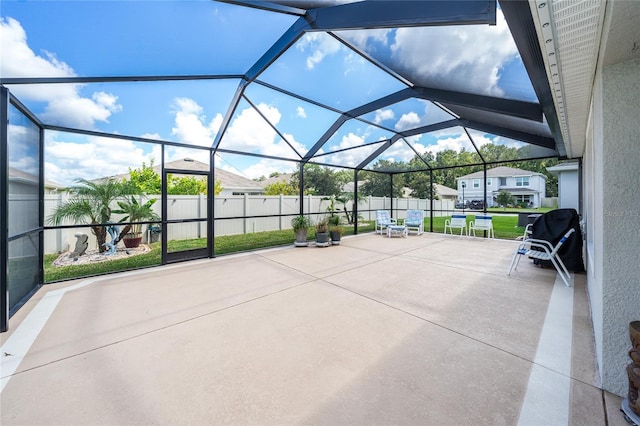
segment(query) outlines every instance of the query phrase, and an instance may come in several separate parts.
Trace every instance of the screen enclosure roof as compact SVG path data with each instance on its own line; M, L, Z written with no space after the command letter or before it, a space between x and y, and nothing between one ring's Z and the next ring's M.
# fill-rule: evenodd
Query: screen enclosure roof
M269 170L267 165L286 173L301 162L385 172L439 169L438 155L449 150L468 153L468 164L484 164L483 149L492 146L508 150L512 160L567 156L528 1L283 1L7 2L2 9L3 51L2 84L51 132L50 139L71 133L129 138L137 142L164 141L177 146L212 149L220 156L233 156L237 169L252 178L250 170Z

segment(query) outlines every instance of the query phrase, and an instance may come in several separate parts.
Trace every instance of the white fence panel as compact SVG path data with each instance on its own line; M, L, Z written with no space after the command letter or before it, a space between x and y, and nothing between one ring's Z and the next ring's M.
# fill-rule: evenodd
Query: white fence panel
M219 236L287 229L291 228L290 222L293 215L298 215L300 199L296 196L232 195L214 198L215 235ZM170 219L207 218L206 196L168 195L167 210ZM45 235L45 253L53 253L73 249L76 239L73 234L80 232L85 233L89 236L89 248L97 248L96 238L90 233L90 227L79 229L62 229L47 231ZM204 238L207 233L207 223L203 222L172 225L168 235L169 239L183 239ZM375 220L375 210L391 210L391 198L369 196L358 203L359 217L364 220ZM425 217L429 215L430 201L425 199L405 198L393 198L393 215L404 219L407 209L421 209L425 211ZM307 195L302 200L305 214L309 215L314 223L321 217L328 214L327 209L331 203L322 196ZM68 194L45 194L45 221L53 212L55 207L68 200ZM434 216L446 216L453 212L455 202L448 200L434 200ZM159 195L139 197L141 204L152 198L159 200L152 207L159 216L162 209ZM336 214L344 216L343 204L336 204ZM245 217L248 216L267 216L269 215L291 215L280 217ZM121 215L114 214L112 218L114 222L120 221ZM347 202L347 209L351 214L353 202ZM143 242L147 242L148 234L144 231ZM149 229L145 224L143 230ZM114 202L113 209L117 208Z

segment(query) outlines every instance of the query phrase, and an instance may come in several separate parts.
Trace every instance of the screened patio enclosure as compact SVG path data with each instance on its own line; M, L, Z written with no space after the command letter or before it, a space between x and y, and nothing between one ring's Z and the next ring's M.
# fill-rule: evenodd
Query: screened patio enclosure
M562 99L550 85L553 56L541 51L532 8L527 1L340 1L58 2L7 2L2 9L3 50L0 158L1 211L2 329L6 330L8 316L33 289L43 283L43 259L50 241L55 241L61 230L91 234L89 223L66 220L54 226L49 220L53 199L64 202L64 189L77 184L79 178L92 183L123 176L152 165L160 178L155 191L149 190L160 218L141 221L161 228L162 255L155 263L216 255L213 237L232 227L237 234L258 231L263 227L287 228L291 217L302 214L317 218L326 213L327 204L310 200L305 191L305 172L311 167L343 172L356 200L364 172L389 176L389 195L393 210L393 176L408 173L424 173L433 184L433 172L449 168L477 166L484 170L502 162L567 157L559 116L564 114ZM215 188L222 170L250 180L291 173L297 180L297 193L275 207L246 211L249 190L243 190L243 201ZM198 212L188 214L172 213L168 195L178 176L206 182ZM183 249L168 248L168 239L188 228L197 230L200 245ZM425 209L432 210L434 195L431 189ZM230 205L245 202L245 210L232 210ZM357 202L352 205L355 216L362 213ZM184 169L173 168L181 160Z

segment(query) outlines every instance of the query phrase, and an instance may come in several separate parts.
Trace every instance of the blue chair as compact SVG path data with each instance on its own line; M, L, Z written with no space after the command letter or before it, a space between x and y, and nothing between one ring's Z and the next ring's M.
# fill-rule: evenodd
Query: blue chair
M397 225L397 221L398 220L391 218L389 211L383 210L377 210L376 213L375 232L382 234L382 230L387 227L391 225Z
M407 210L407 216L404 223L409 232L413 230L417 231L417 235L421 235L424 231L424 214L423 210Z

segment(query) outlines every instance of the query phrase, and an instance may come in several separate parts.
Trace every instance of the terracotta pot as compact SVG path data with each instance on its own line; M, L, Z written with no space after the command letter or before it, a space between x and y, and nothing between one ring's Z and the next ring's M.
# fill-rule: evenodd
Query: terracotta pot
M139 237L127 237L123 238L123 242L126 248L135 248L139 246L141 242L142 238L142 236L137 236Z

